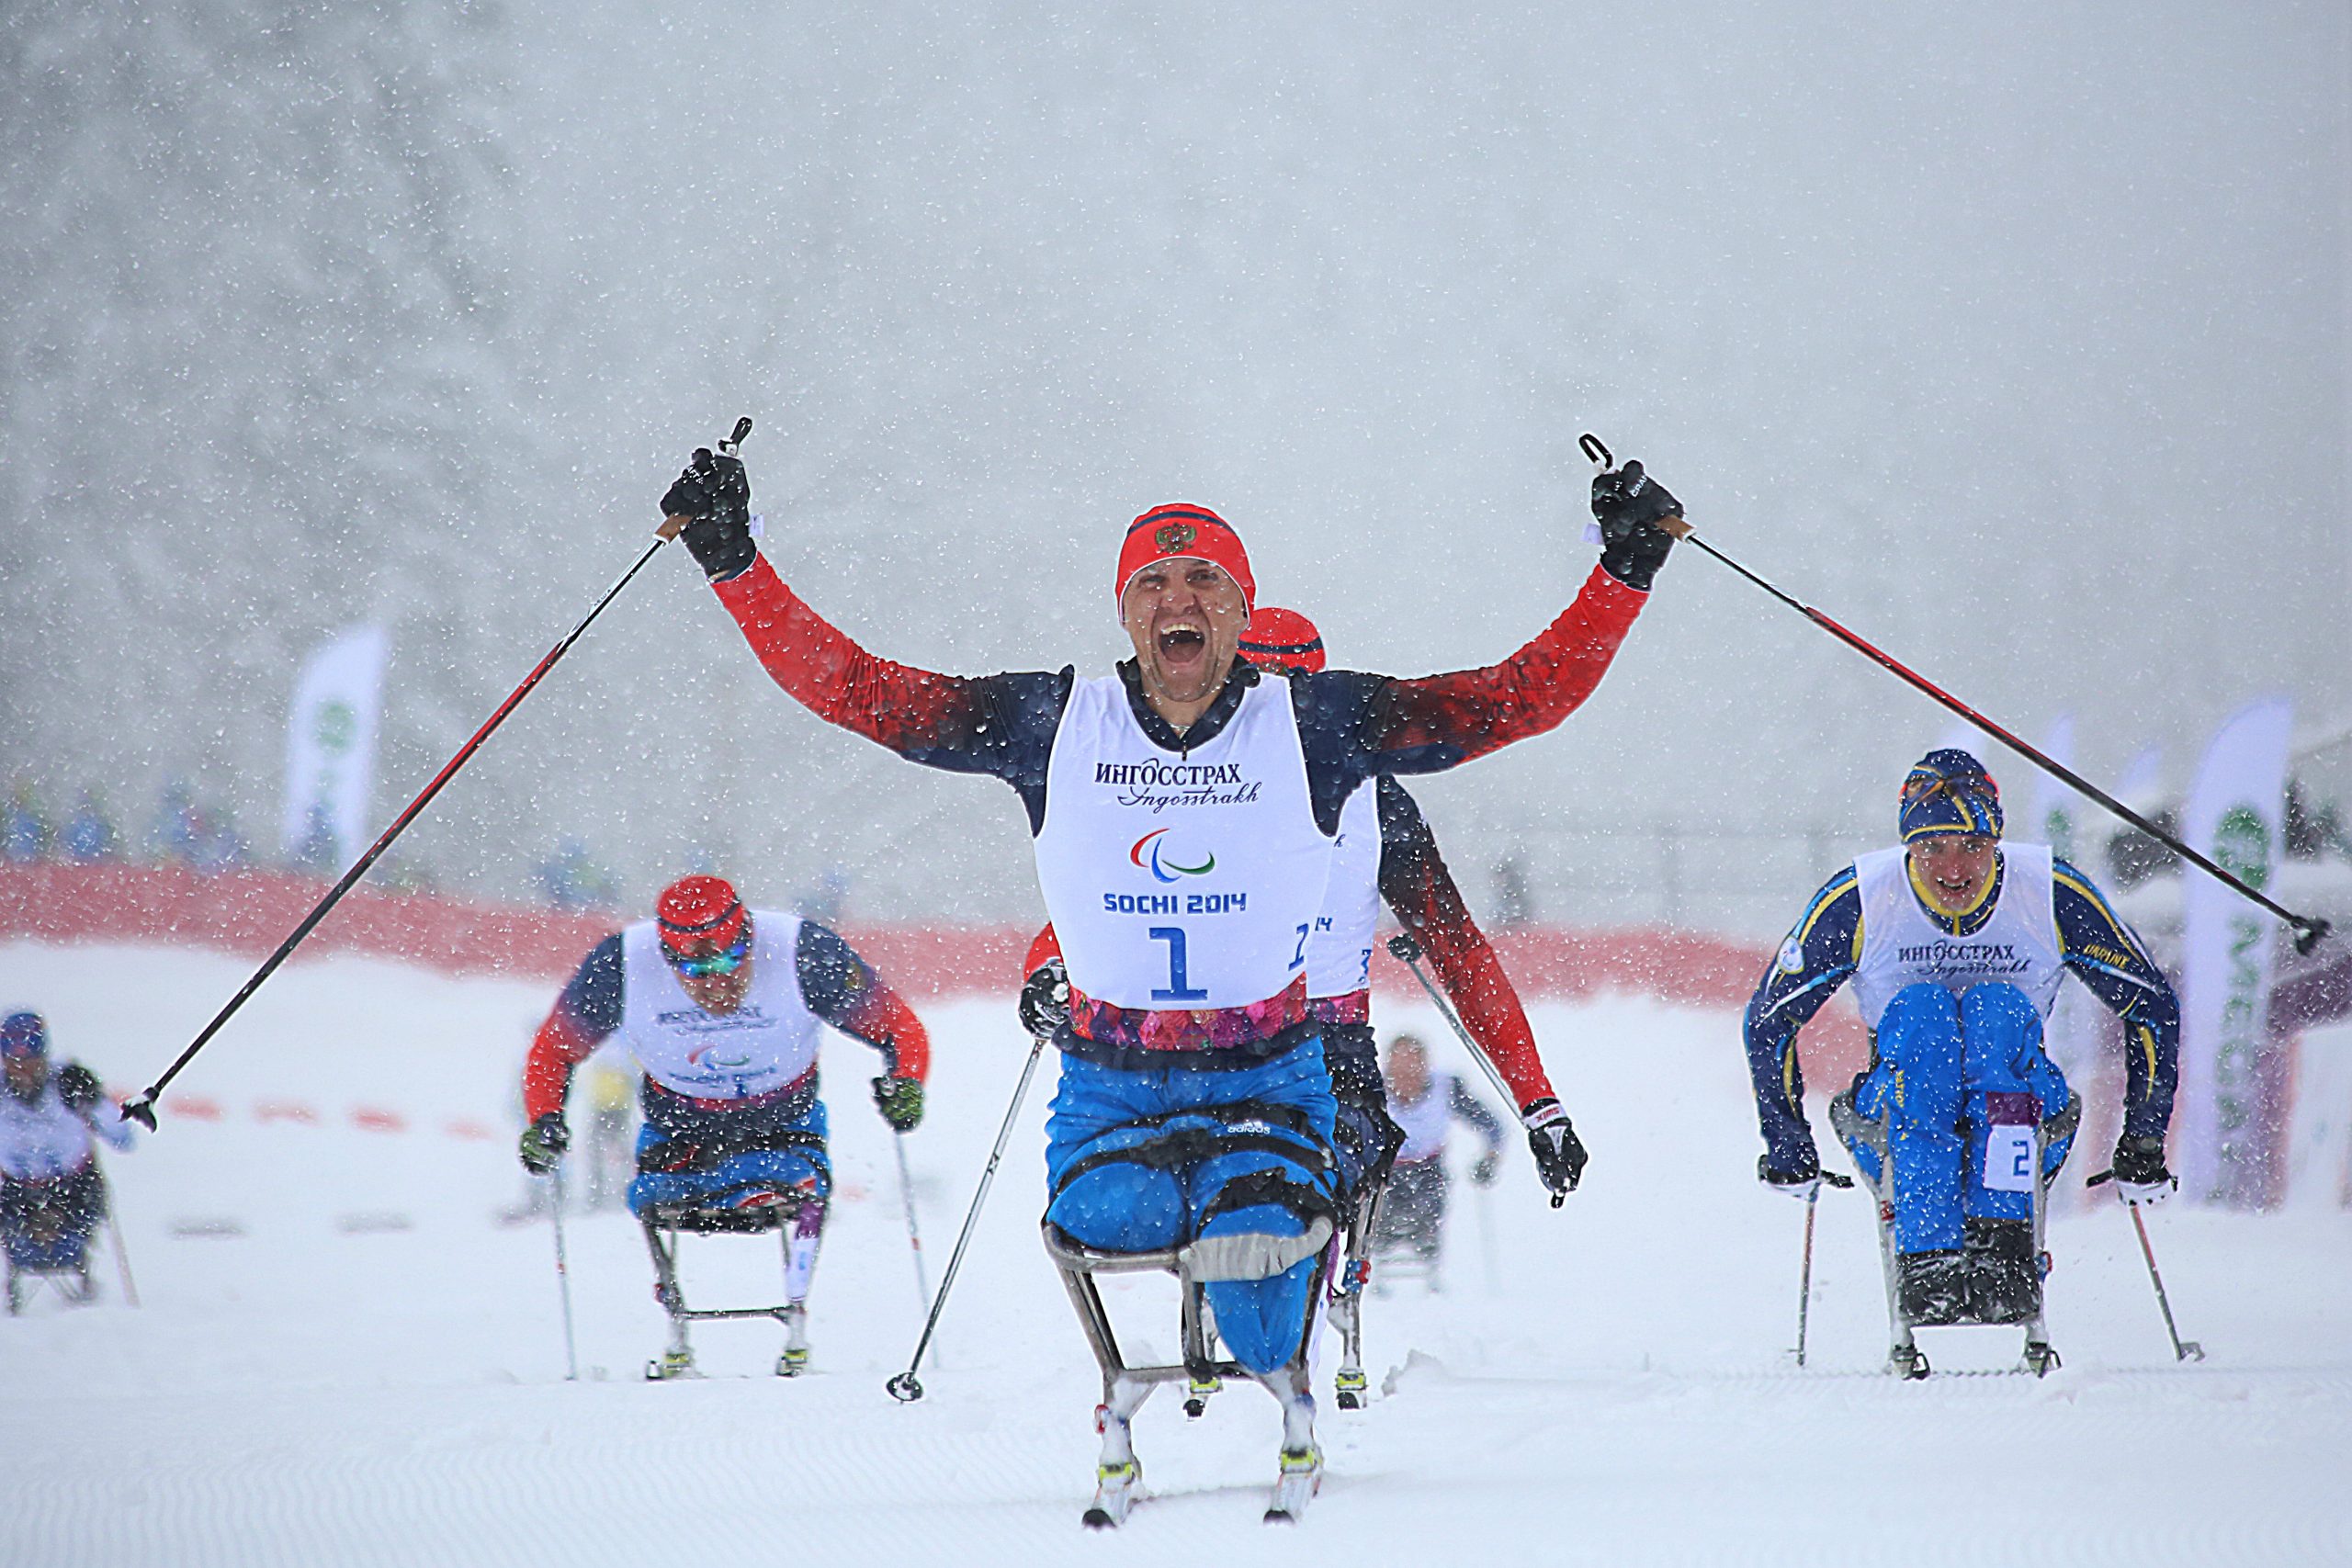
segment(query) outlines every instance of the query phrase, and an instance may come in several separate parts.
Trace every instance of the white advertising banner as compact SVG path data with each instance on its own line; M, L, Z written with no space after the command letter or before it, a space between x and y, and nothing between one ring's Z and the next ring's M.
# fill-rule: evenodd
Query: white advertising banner
M389 637L381 626L350 626L313 650L298 678L288 717L287 784L280 835L287 860L337 872L356 859L368 841L368 811Z
M2014 807L2006 807L2007 834L2022 839L2048 842L2056 856L2097 874L2086 859L2089 845L2080 840L2084 799L2049 772L2035 768L2030 818L2022 821L2014 813ZM2041 746L2045 755L2064 768L2077 772L2074 755L2075 720L2070 713L2054 719Z
M2175 1146L2186 1194L2198 1201L2247 1203L2258 1193L2278 1130L2267 1124L2264 1065L2267 1004L2276 946L2277 919L2216 879L2194 867L2184 867L2182 988L2183 1022ZM2253 704L2229 717L2213 737L2188 795L2180 825L2184 840L2258 890L2272 879L2280 852L2284 785L2292 721L2292 704L2281 697Z

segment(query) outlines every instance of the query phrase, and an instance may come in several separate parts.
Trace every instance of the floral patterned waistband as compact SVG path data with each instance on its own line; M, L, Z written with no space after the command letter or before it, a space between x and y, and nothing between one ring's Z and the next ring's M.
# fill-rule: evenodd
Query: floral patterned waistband
M1352 1025L1368 1024L1370 1016L1370 995L1368 987L1341 996L1311 998L1308 1004L1308 1016L1317 1023Z
M1091 1042L1148 1052L1194 1052L1250 1047L1271 1040L1308 1021L1309 1006L1304 975L1273 997L1242 1007L1194 1010L1162 1010L1123 1007L1087 996L1073 986L1070 994L1070 1026L1078 1036Z

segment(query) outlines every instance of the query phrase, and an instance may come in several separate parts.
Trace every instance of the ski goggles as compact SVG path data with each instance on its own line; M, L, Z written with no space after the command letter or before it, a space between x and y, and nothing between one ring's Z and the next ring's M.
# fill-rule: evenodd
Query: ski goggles
M698 978L734 972L744 963L750 953L750 935L744 931L729 948L710 953L690 956L676 953L664 946L664 957L681 976Z
M1998 787L1989 775L1981 772L1947 773L1926 768L1917 768L1907 776L1901 789L1901 803L1906 807L1932 799L1940 793L1958 795L1963 793L1979 794L1998 801Z

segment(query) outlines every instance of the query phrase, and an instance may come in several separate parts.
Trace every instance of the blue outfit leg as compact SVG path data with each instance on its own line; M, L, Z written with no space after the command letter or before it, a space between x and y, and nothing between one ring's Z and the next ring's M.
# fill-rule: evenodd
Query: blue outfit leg
M1330 1149L1336 1109L1319 1041L1311 1040L1280 1058L1232 1069L1125 1071L1065 1056L1047 1131L1048 1219L1073 1240L1102 1251L1142 1251L1223 1239L1231 1245L1216 1250L1238 1274L1248 1271L1250 1256L1278 1254L1280 1239L1302 1236L1308 1224L1282 1197L1337 1207ZM1237 1361L1254 1371L1272 1371L1299 1352L1317 1262L1310 1257L1267 1274L1211 1280L1204 1288L1220 1336ZM1226 1110L1245 1101L1270 1109L1261 1115Z
M1923 982L1899 990L1881 1016L1876 1037L1877 1061L1856 1083L1855 1108L1861 1116L1885 1124L1896 1249L1901 1254L1957 1249L1963 1246L1962 1179L1965 1149L1958 1128L1962 1111L1964 1052L1960 1010L1951 991ZM1855 1149L1867 1172L1876 1170L1875 1150Z
M1965 1112L1971 1134L1965 1149L1967 1164L1963 1201L1968 1217L2022 1221L2031 1218L2031 1193L1987 1188L1983 1168L1986 1135L1995 1122L2012 1118L1994 1116L1988 1095L2031 1096L2043 1121L2059 1114L2068 1102L2069 1089L2064 1075L2043 1050L2043 1021L2031 1002L2018 987L2003 983L1984 983L1972 987L1960 998L1959 1014L1964 1042ZM2054 1172L2071 1147L2072 1134L2044 1150L2043 1173Z

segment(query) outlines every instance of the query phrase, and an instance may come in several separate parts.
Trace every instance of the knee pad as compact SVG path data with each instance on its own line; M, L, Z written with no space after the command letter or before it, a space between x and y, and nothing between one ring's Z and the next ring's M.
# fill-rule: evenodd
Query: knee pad
M1104 1252L1148 1252L1171 1247L1183 1239L1188 1214L1181 1185L1170 1172L1115 1160L1081 1172L1061 1186L1049 1203L1046 1218L1079 1246Z
M1209 1281L1204 1289L1218 1336L1237 1362L1254 1373L1271 1373L1300 1355L1321 1261L1312 1256L1271 1277L1246 1280Z
M1962 1017L1965 1038L1965 1075L1971 1091L2023 1091L2036 1095L2043 1119L2059 1115L2067 1105L2069 1091L2064 1076L2043 1048L2043 1020L2031 1002L2017 987L1989 982L1972 987L1962 999Z

